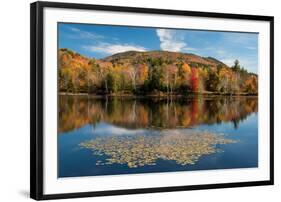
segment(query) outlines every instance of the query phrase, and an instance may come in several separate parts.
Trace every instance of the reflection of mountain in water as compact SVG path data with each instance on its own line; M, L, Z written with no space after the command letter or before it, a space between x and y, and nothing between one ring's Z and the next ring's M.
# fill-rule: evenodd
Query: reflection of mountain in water
M194 127L201 124L214 124L224 122L232 122L235 128L239 128L239 122L243 120L252 113L258 111L258 99L255 97L230 97L208 98L201 97L191 98L155 99L149 98L143 99L123 98L96 98L85 96L59 96L59 132L63 132L72 130L76 128L80 128L86 124L92 124L94 125L101 121L125 128L152 128L156 129L179 128L183 128Z

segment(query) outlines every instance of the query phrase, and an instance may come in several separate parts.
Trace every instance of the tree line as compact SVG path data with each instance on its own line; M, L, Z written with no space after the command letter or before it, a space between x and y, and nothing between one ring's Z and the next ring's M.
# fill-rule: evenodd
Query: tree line
M88 58L67 49L61 49L59 52L59 69L58 71L59 79L58 83L60 92L73 93L106 94L138 94L142 95L151 94L164 94L171 95L197 93L239 94L257 94L258 90L258 79L256 74L246 72L245 68L241 67L238 60L235 60L232 67L228 67L222 63L218 63L217 66L210 66L198 63L189 63L179 57L176 61L166 60L162 57L150 58L141 61L125 60L115 60L113 61L99 60L92 58Z

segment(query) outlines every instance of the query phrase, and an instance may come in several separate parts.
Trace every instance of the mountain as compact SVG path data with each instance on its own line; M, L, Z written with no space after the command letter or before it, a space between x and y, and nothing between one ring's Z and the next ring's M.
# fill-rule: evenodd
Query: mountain
M101 59L89 58L73 51L69 49L59 49L59 92L78 93L109 94L120 95L131 94L152 95L182 95L198 93L233 94L239 94L250 95L257 94L258 90L258 76L253 73L249 73L240 65L238 60L234 61L234 65L230 67L217 59L212 57L202 57L194 54L164 51L149 51L145 52L129 51L115 54Z
M191 65L193 64L197 64L199 66L211 66L215 67L218 65L222 65L226 67L228 66L224 64L224 63L211 57L207 57L207 58L196 55L195 54L187 53L172 52L166 51L149 51L145 52L131 51L125 51L127 52L118 53L103 59L104 61L115 62L130 61L134 63L137 62L144 62L151 58L161 58L166 61L171 62L176 62L181 60Z

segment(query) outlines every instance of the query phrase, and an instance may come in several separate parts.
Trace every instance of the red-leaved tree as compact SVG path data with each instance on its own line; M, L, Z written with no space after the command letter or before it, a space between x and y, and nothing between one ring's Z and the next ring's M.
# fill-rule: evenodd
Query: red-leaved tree
M197 68L193 67L191 69L191 79L190 77L191 87L192 91L195 92L199 90L199 83L198 72Z

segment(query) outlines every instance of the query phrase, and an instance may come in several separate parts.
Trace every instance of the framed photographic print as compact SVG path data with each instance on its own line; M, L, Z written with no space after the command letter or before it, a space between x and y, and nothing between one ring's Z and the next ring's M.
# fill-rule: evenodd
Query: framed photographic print
M37 200L80 197L192 190L233 187L265 185L273 185L273 50L273 16L262 16L141 8L47 2L36 2L31 4L31 197Z

